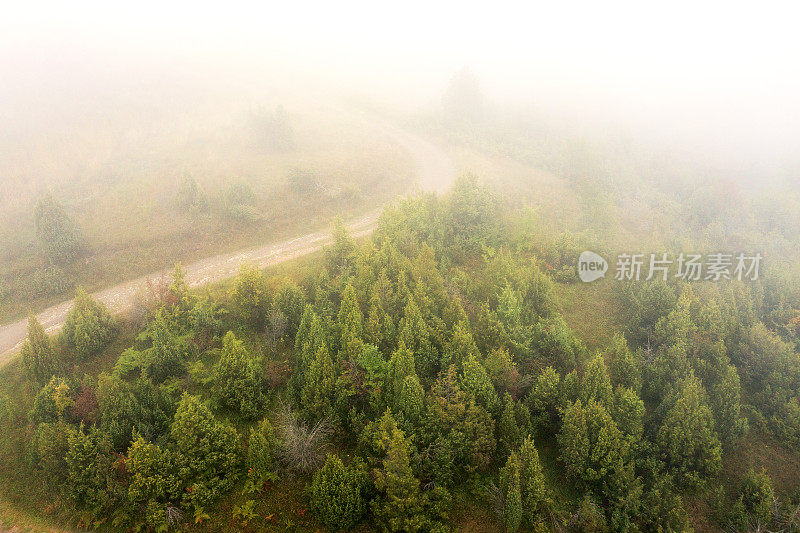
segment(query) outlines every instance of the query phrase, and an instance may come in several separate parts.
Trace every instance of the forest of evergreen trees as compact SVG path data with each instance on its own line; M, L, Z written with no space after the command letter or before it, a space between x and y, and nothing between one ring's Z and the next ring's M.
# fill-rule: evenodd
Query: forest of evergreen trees
M0 477L22 463L32 468L28 480L46 480L46 491L65 500L67 523L84 527L163 531L189 528L273 530L324 526L330 530L454 531L454 501L466 498L491 511L488 520L504 531L686 531L692 524L692 507L706 501L716 529L797 531L800 524L797 495L778 494L766 472L752 471L735 487L720 480L723 462L742 440L757 433L797 452L800 448L800 370L797 330L777 330L770 322L781 300L779 290L765 282L704 284L653 282L632 284L620 290L627 320L598 350L590 349L566 323L544 251L519 231L521 212L505 209L500 198L471 177L463 177L447 197L422 196L400 202L385 211L373 236L363 243L354 241L339 222L323 256L295 269L292 276L272 276L245 264L224 294L188 290L178 266L168 287L150 302L124 347L115 341L134 326L130 319L117 320L82 290L61 334L51 339L33 316L22 355L27 397L11 400L0 395L0 415L9 429L0 439ZM292 525L269 523L258 502L288 481L300 484L308 513Z

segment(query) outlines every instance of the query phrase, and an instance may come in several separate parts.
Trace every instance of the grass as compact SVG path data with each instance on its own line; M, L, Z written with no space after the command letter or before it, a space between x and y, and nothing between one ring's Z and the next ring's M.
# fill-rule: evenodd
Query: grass
M578 282L569 284L559 283L555 284L557 298L559 302L563 316L568 325L590 350L596 350L604 346L613 339L615 333L621 331L622 323L622 303L612 281L602 280L592 283L582 283Z
M69 298L73 291L30 286L32 279L48 265L36 243L32 213L37 189L51 189L84 232L92 252L64 270L62 277L91 291L169 267L179 261L186 262L319 229L337 215L348 217L367 211L406 190L414 172L408 156L346 114L330 112L292 116L295 144L282 153L254 147L251 117L235 113L204 125L204 131L193 131L163 145L142 143L131 146L129 155L112 152L102 166L88 154L74 157L83 162L74 173L58 167L48 181L32 181L29 187L0 201L0 324ZM247 222L233 220L224 214L222 195L232 178L249 183L256 196L257 219ZM182 174L190 173L209 198L209 208L201 213L184 213L173 204ZM292 168L314 172L324 190L311 194L298 194L288 189L287 175ZM27 163L20 161L18 170L25 171Z

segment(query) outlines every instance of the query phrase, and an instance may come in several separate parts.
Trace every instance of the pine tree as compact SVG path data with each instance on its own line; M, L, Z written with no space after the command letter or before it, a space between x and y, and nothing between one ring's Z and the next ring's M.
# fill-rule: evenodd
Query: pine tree
M265 399L263 393L264 385L262 376L256 363L248 353L242 341L236 338L233 332L228 332L223 339L222 353L214 369L214 380L213 393L221 405L238 412L246 418L252 419L259 415Z
M713 415L707 401L706 393L701 383L694 375L690 375L677 384L676 388L664 401L669 407L657 435L657 442L662 455L671 469L676 473L679 482L685 485L694 487L702 485L704 480L716 474L721 466L721 446L714 428Z
M30 379L40 384L46 383L56 371L57 367L57 361L55 352L52 341L34 315L30 313L28 323L28 335L27 340L23 346L21 352L23 364Z
M464 361L471 357L478 357L480 354L471 334L468 323L461 321L454 326L452 336L445 348L441 362L441 366L448 366L454 364L457 368L461 368Z
M37 202L34 212L36 235L47 257L52 263L60 265L68 264L76 259L86 250L87 246L83 236L77 225L67 214L63 207L52 195L48 194Z
M270 307L270 299L263 273L254 265L243 263L234 281L234 286L230 294L231 300L242 318L252 327L259 329L264 323Z
M516 453L512 451L501 474L503 489L504 500L503 511L503 520L507 532L511 533L515 533L519 530L523 516L523 505L521 485L520 462Z
M520 463L521 481L524 509L524 513L528 521L533 525L549 500L548 492L538 453L532 437L528 435L523 441L518 453Z
M386 379L386 394L387 402L396 409L403 383L408 376L412 375L416 375L414 353L401 342L400 347L391 355L388 365Z
M410 462L410 447L402 431L394 425L389 434L384 437L385 454L380 468L374 471L374 481L378 496L372 503L372 510L376 520L385 531L421 531L425 523L423 502L418 479L414 477Z
M416 424L419 420L422 414L424 407L424 390L416 373L406 376L403 381L397 401L396 408L398 412L403 414L405 420L412 424Z
M67 315L61 334L66 345L75 352L79 360L84 360L90 356L95 354L111 340L116 329L116 324L105 306L97 302L83 290L78 288L72 308Z
M360 352L363 345L363 318L353 286L348 284L344 292L338 316L338 324L340 329L341 337L340 345L342 351L340 357L340 361L354 361Z
M377 346L382 350L387 350L394 344L395 331L395 327L391 317L385 310L376 286L376 290L373 294L370 301L370 307L367 320L364 326L364 332L365 338L368 342Z
M583 403L587 404L590 400L594 400L608 409L611 405L612 401L613 393L611 382L608 376L602 355L596 355L587 364L584 373L580 389L580 397Z
M176 412L170 434L170 441L173 445L177 475L184 485L193 489L183 494L187 504L205 507L230 489L238 476L243 458L239 436L235 428L215 418L210 409L196 397L184 393Z
M424 378L437 375L440 368L440 360L435 348L432 343L430 330L414 300L410 298L406 306L404 316L400 324L400 332L398 341L414 352L417 374Z
M472 395L477 404L481 405L491 412L494 412L497 407L498 401L497 393L487 372L483 365L479 362L475 354L470 354L463 364L462 377L462 385L465 391Z
M359 522L366 512L365 492L367 481L367 475L362 462L358 461L346 468L337 455L329 454L324 465L314 475L310 489L311 508L321 521L334 531L345 531L350 529Z
M333 399L336 388L336 373L334 363L327 348L323 345L318 350L307 372L305 384L301 392L301 402L305 414L308 419L317 419L323 417L333 417Z
M642 383L640 363L635 356L630 350L624 336L620 334L616 334L611 344L604 352L606 358L609 362L609 374L612 382L615 386L620 385L632 389L639 394Z
M566 466L567 472L573 477L599 489L622 470L628 455L628 444L605 408L594 400L590 400L585 406L581 400L577 400L565 413L561 429L557 436L561 452L560 459Z
M277 467L277 459L279 444L279 440L273 427L268 418L264 418L262 421L251 428L247 452L247 463L249 474L254 480L256 488L260 488L266 481L272 479Z

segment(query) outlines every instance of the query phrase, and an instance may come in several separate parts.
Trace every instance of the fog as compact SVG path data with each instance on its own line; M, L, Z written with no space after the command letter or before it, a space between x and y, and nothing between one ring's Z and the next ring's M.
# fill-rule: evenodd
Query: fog
M374 2L298 3L252 5L231 3L215 7L194 3L139 2L122 8L105 2L19 3L5 8L0 27L0 109L6 139L39 132L55 121L92 116L112 122L111 109L138 104L126 113L134 121L143 119L143 109L178 109L201 99L207 103L243 99L255 103L264 87L281 87L288 95L300 91L323 97L335 93L411 111L434 108L453 73L466 66L480 79L488 101L496 109L529 109L552 122L563 123L595 135L619 135L666 149L685 150L720 164L758 168L761 173L796 167L800 133L800 41L787 3L739 5L711 3L563 2L524 6L514 1L481 6L419 2L385 5Z

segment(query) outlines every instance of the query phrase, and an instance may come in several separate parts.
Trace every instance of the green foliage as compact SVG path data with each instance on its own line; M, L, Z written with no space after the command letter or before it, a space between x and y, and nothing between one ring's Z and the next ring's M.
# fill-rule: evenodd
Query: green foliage
M668 408L657 435L657 440L660 451L666 462L681 484L689 486L699 486L707 479L717 473L721 466L721 446L714 428L714 420L703 386L697 378L692 375L677 383L673 393L663 400Z
M37 239L46 256L52 263L63 265L71 263L81 255L88 247L79 228L66 212L63 207L50 193L37 201L34 211L35 226Z
M127 454L126 468L129 475L128 494L128 500L136 512L132 516L133 522L141 522L153 529L166 528L167 520L164 510L168 502L173 502L181 498L181 489L183 485L177 474L174 454L169 450L138 437L131 445Z
M355 243L344 224L343 220L337 216L332 225L332 244L325 247L325 265L328 272L333 276L337 276L347 271L353 262L356 248Z
M752 518L754 522L764 525L768 524L773 517L773 507L775 499L775 494L771 480L765 472L756 473L755 471L749 470L742 483L740 491L740 500L747 515Z
M131 348L125 350L114 366L114 373L121 376L127 376L135 370L140 370L142 375L156 383L160 383L172 377L184 374L186 369L186 361L189 349L187 336L178 334L178 327L175 323L173 314L162 307L156 311L153 318L139 337L140 341L149 342L151 346L142 350Z
M592 399L585 405L578 399L565 413L561 429L557 435L560 451L560 459L565 465L569 475L589 485L600 488L609 483L613 477L621 473L628 459L628 444L622 433L604 407Z
M69 447L65 457L68 472L66 485L70 496L79 507L89 510L95 518L101 519L110 514L113 505L119 503L116 499L121 493L121 485L117 486L116 473L112 468L113 459L111 442L108 436L94 426L88 433L81 430L71 434L68 441Z
M175 196L175 203L182 211L202 211L206 209L208 205L208 200L205 194L199 187L194 177L190 175L186 174L182 178Z
M31 314L28 319L28 336L26 341L21 350L21 355L23 364L30 379L40 384L45 383L56 371L58 363L54 347L51 340L35 316Z
M315 473L310 488L311 508L321 521L334 531L345 531L350 529L361 520L367 509L366 493L368 476L363 463L358 460L349 466L345 467L340 458L336 455L329 454L323 467Z
M437 444L448 448L453 455L451 468L454 474L466 475L487 469L493 458L496 446L492 417L484 408L479 406L461 389L454 367L452 366L434 384L426 400L426 411L423 421L423 445Z
M559 406L561 399L561 379L557 371L551 367L547 367L538 375L527 398L527 404L532 415L534 424L542 431L549 431L555 429L559 416Z
M268 481L274 480L278 464L279 442L277 435L272 425L266 417L259 423L251 428L247 451L247 458L248 474L254 481L254 487L259 488Z
M308 369L304 386L301 392L301 403L306 419L317 419L321 417L331 417L335 415L333 398L336 390L336 370L328 349L323 345L317 352Z
M29 418L32 423L36 425L46 422L56 422L64 418L69 408L73 405L74 401L70 388L64 379L53 376L47 384L39 390L33 402L33 407L29 414Z
M637 346L647 345L652 336L658 321L665 317L675 308L677 297L673 287L660 280L655 280L647 283L631 283L625 286L624 292L625 306L628 312L625 323L627 336Z
M213 396L221 405L238 413L248 419L253 419L258 416L264 404L264 379L260 366L257 362L247 351L242 341L236 338L233 332L228 332L223 339L222 352L214 368L213 389Z
M516 533L519 529L522 522L523 514L523 504L521 484L520 463L516 453L512 452L500 474L502 480L502 485L504 496L503 519L506 530L510 533Z
M462 378L461 383L465 391L474 399L477 404L482 406L491 412L494 412L498 404L498 397L490 377L473 352L463 363Z
M339 359L342 361L352 361L357 357L363 345L363 316L353 286L348 284L342 295L342 300L338 315L338 324L341 334L340 347L341 345L341 353Z
M149 441L157 441L169 432L176 406L171 397L161 388L154 386L151 381L143 378L130 383L123 381L119 376L102 373L98 378L97 398L100 408L99 427L109 436L114 450L118 452L125 452L137 434Z
M75 433L76 429L60 419L55 422L45 422L37 425L28 447L30 462L48 475L52 481L54 487L58 487L68 477L68 468L65 457L70 447L70 437Z
M550 502L549 491L546 484L538 453L532 437L528 434L523 441L517 453L520 463L520 475L524 515L530 524L534 524L543 514Z
M531 334L531 351L538 359L541 367L552 366L561 372L567 372L573 370L583 357L584 347L561 317L550 319L545 319L536 323Z
M495 194L479 183L477 177L473 175L464 175L457 178L446 201L443 215L445 232L444 241L449 247L455 257L463 258L481 252L493 243L500 228L498 215L499 203Z
M402 344L414 353L417 373L421 377L426 378L438 374L441 362L439 354L432 342L430 330L422 315L421 311L414 300L410 298L405 308L404 315L399 325L398 345Z
M306 298L303 290L291 281L284 281L278 288L275 294L273 304L273 309L280 312L286 319L287 325L285 333L294 337L300 326L304 311Z
M191 490L183 495L184 501L204 507L232 488L238 476L243 457L241 452L239 435L234 428L216 419L207 406L196 397L185 393L178 406L170 433L171 441L174 445L175 463L178 478Z
M98 352L111 341L116 331L116 323L104 305L97 302L82 289L78 289L71 309L67 315L61 334L63 340L67 347L75 353L79 360L85 360Z
M588 361L584 370L583 377L580 386L579 397L585 405L592 399L607 409L611 406L612 402L613 391L611 383L606 370L605 363L601 355L597 355Z
M604 351L604 356L608 364L609 375L612 382L615 386L620 385L633 390L637 392L641 391L642 383L641 369L639 359L629 348L625 337L620 334L616 334L612 342Z
M380 467L373 470L374 483L378 494L371 504L372 511L377 523L386 531L426 531L432 525L425 512L426 500L420 489L419 480L413 476L410 460L410 446L402 431L394 424L387 426L388 431L381 434L377 444L378 449L384 454Z
M243 263L234 281L234 286L231 291L230 296L232 303L240 317L249 325L254 328L259 329L263 326L270 307L270 298L262 271L255 266Z

